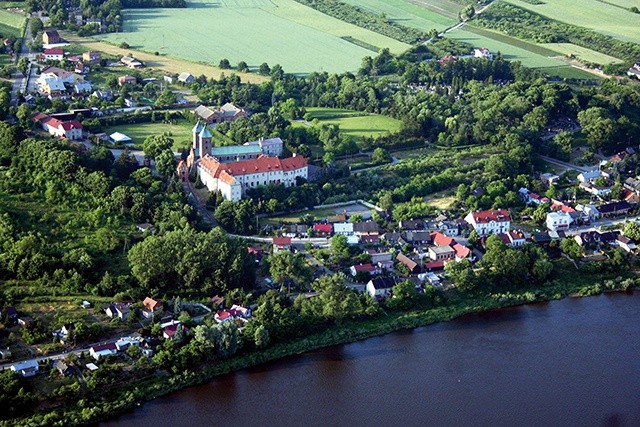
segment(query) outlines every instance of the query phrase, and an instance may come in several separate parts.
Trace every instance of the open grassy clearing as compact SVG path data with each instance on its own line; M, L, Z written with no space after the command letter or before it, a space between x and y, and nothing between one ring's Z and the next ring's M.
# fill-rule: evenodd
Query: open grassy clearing
M5 37L11 37L16 38L22 36L22 27L26 18L24 16L9 12L5 10L0 10L0 34Z
M399 131L401 124L399 120L386 116L375 114L370 114L344 109L320 108L307 108L307 112L311 114L312 119L316 119L322 124L335 124L339 126L342 134L358 138L363 137L375 137Z
M547 74L550 76L554 77L570 79L593 80L599 80L605 77L570 65L563 65L565 66L553 67L544 67L538 68L538 70Z
M445 210L450 208L456 201L455 192L452 193L452 190L446 190L441 192L435 193L424 198L425 202L429 205L434 207L438 209Z
M123 32L103 35L105 40L117 44L124 41L136 48L193 61L217 65L221 59L227 58L233 66L243 60L254 69L264 62L282 65L286 72L303 74L315 71L339 72L356 70L361 64L362 57L372 54L371 50L362 46L388 47L393 53L402 53L409 45L328 16L291 0L192 0L186 9L131 9L123 12Z
M94 50L118 57L131 54L140 60L143 61L147 69L161 71L167 73L179 73L187 71L197 76L202 75L215 79L219 79L222 74L228 75L235 74L242 78L242 82L261 83L269 79L267 77L249 73L241 73L234 70L223 70L215 66L194 62L188 60L175 58L162 55L158 56L153 54L132 48L128 49L124 49L112 44L107 43L93 39L79 37L67 32L62 32L64 38L71 43L82 46L84 51L89 50Z
M561 53L565 55L573 55L580 60L588 62L597 63L603 65L611 63L619 63L624 61L619 59L593 50L570 43L547 43L538 45Z
M188 148L192 140L192 131L193 124L185 121L179 121L174 124L160 123L142 123L121 125L109 127L104 130L108 135L114 132L119 132L127 135L133 140L133 144L137 146L141 146L147 136L167 134L174 139L173 149L177 151L183 148Z
M425 31L434 28L440 31L457 23L456 15L462 7L447 0L434 0L422 2L411 2L403 0L345 0L345 2L378 15L384 13L388 19L402 25L413 27Z
M640 42L640 14L635 14L628 10L619 7L627 4L639 7L640 3L636 1L613 0L611 4L596 0L544 0L544 4L534 5L521 0L506 0L507 2L545 16L555 20L590 29L619 39L636 43Z

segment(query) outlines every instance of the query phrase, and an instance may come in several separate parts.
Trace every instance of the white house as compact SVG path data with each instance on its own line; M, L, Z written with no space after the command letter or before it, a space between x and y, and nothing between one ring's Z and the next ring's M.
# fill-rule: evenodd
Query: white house
M187 72L183 72L178 75L178 81L187 84L189 84L195 81L195 77L191 74Z
M627 252L634 252L637 248L637 247L634 241L624 236L620 235L618 235L616 239L615 244Z
M603 197L611 193L611 188L609 187L604 187L593 185L592 183L588 182L586 183L581 183L580 186L581 189L593 195L594 196L602 198Z
M61 61L64 57L64 53L63 49L59 48L51 48L49 49L44 49L43 54L45 60Z
M115 342L106 342L101 344L95 345L91 347L89 353L95 360L99 360L100 358L118 354L117 353L117 347Z
M559 211L557 212L553 212L547 213L546 221L547 229L554 232L567 230L573 221L572 217L567 213Z
M29 360L27 361L21 362L11 365L10 369L15 372L25 377L32 377L36 375L39 370L39 366L37 361L33 360Z
M380 277L370 280L366 285L366 291L374 298L385 298L391 295L392 288L396 285L396 280L392 278L384 278Z
M592 221L598 218L600 214L597 208L593 205L584 205L578 204L575 209L582 214L582 220L587 221Z
M505 209L496 209L498 210L479 211L471 212L465 217L465 221L471 225L479 236L485 236L489 234L493 234L506 233L510 227L510 217L509 212Z
M490 51L489 49L485 48L475 48L474 51L474 57L477 58L487 58L491 60L492 60L494 56Z
M380 274L381 273L381 269L377 266L372 265L371 263L366 263L368 264L362 264L354 265L350 267L350 271L351 275L355 277L359 273L368 273L372 275Z
M339 234L347 236L353 235L354 233L354 224L349 222L343 222L339 223L335 223L333 224L334 234Z
M578 181L582 183L591 182L595 180L601 176L601 174L599 170L595 169L590 171L580 173L577 177Z
M254 160L226 163L222 163L206 153L203 158L199 159L196 164L198 175L205 186L212 192L220 191L226 200L239 201L246 193L248 189L270 184L281 184L287 187L295 186L298 178L308 179L308 167L306 159L301 156L294 156L290 158L282 159L278 157L271 157L261 156Z
M84 80L78 80L74 85L74 92L79 94L80 93L90 93L92 90L91 84L88 81Z

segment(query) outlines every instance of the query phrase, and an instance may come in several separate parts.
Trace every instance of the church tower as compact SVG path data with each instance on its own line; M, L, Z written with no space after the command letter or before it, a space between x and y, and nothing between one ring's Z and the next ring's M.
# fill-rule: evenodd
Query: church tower
M197 157L202 157L203 153L202 154L199 150L200 146L200 134L203 129L205 126L199 121L198 121L192 130L193 139L192 148L197 151L195 153Z
M208 126L204 124L199 134L199 153L201 158L206 154L211 154L212 142L212 134Z

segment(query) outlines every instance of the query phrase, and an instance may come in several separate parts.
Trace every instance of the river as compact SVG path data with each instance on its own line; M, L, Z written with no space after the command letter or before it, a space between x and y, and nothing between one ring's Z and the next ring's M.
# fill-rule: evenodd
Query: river
M588 298L573 298L470 315L452 321L323 349L245 370L157 399L102 425L107 426L207 426L211 425L320 426L640 426L640 292L630 294L610 294Z

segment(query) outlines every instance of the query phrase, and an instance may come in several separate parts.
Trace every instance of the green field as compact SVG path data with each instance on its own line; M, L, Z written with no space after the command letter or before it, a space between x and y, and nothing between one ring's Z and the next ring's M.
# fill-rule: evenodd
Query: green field
M547 43L538 45L561 53L565 55L573 55L577 58L583 61L605 65L611 63L618 63L622 62L620 59L570 43Z
M314 71L340 72L359 69L363 57L372 55L372 51L362 46L388 47L393 53L400 53L408 49L408 45L373 32L325 15L291 0L189 0L187 9L135 9L123 11L123 32L103 35L107 41L118 44L125 41L133 47L194 61L217 65L221 59L226 58L234 65L243 60L253 69L265 61L271 65L278 63L289 73L308 73Z
M628 0L607 0L607 2L595 0L543 0L545 4L534 5L521 0L505 0L510 3L558 21L587 28L623 40L638 43L640 42L640 14L635 14L624 8L633 6L640 7L640 2Z
M0 35L7 37L11 37L16 38L22 36L22 27L24 22L26 18L23 16L9 12L4 10L0 10Z
M462 9L461 5L445 0L431 0L424 2L416 1L415 4L411 2L402 0L345 0L345 2L378 15L384 13L388 19L402 25L413 27L426 32L431 29L434 28L440 31L457 23L457 14Z
M322 124L334 124L338 125L343 135L359 138L364 137L375 137L399 131L401 124L399 120L386 116L375 114L368 114L351 110L326 108L307 108L307 112L311 114L312 119L316 119Z
M158 123L140 123L114 126L103 129L108 134L115 132L119 132L128 136L133 140L133 144L140 147L147 136L168 134L174 141L173 149L176 151L180 149L189 147L192 140L192 131L193 124L185 120L181 120L174 124Z

